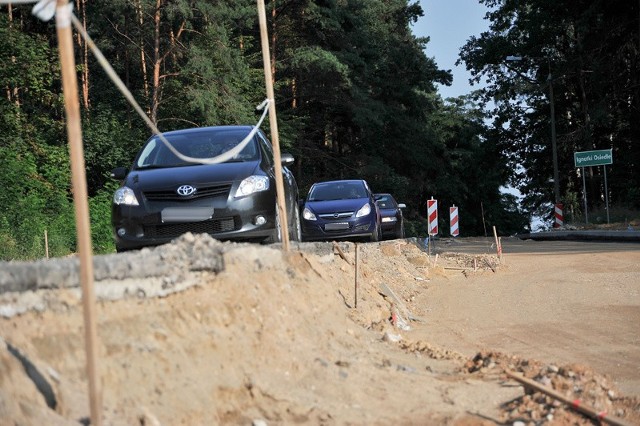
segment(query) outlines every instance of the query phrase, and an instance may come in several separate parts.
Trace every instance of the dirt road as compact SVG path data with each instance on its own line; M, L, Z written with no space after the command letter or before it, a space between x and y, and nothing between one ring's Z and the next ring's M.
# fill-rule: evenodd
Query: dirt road
M564 364L575 363L590 365L600 372L610 375L623 392L632 395L640 395L640 244L634 243L539 242L503 239L503 247L505 264L497 276L484 275L471 280L452 280L450 285L433 286L423 301L430 309L432 341L468 354L484 348L508 352L520 356ZM470 250L464 244L455 247L462 251L475 251L482 244L472 244Z
M512 370L630 424L640 424L638 326L640 318L640 251L551 255L505 253L500 266L495 255L444 253L431 257L406 240L359 245L357 286L354 274L355 245L302 244L285 253L274 247L215 243L224 253L224 268L218 272L191 273L189 279L197 284L166 297L150 298L143 292L129 292L127 298L98 302L99 365L104 424L273 425L303 424L354 425L418 424L423 425L490 425L522 421L526 424L585 425L596 423L540 392L526 392L522 385L504 374ZM40 298L34 310L0 319L0 407L0 424L74 424L89 417L84 353L82 307L76 290L39 290L28 298ZM21 302L23 295L5 294L0 297L0 307ZM194 244L193 236L181 239L177 244Z

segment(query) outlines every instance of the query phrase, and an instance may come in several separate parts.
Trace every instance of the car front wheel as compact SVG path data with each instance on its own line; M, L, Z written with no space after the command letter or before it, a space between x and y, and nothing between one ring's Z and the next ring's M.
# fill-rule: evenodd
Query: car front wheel
M275 225L273 230L271 234L265 241L266 244L278 243L282 241L282 228L280 218L279 208L276 202L275 213Z
M373 242L378 242L381 238L381 232L380 227L377 223L374 230L370 237L370 241Z
M293 210L292 215L293 219L291 224L289 224L290 228L290 233L289 233L291 241L302 241L302 235L299 209L295 206L293 206Z

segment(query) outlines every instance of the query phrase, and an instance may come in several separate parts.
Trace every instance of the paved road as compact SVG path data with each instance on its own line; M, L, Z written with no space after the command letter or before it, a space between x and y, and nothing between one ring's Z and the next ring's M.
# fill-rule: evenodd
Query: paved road
M576 241L572 240L564 241L553 240L545 241L523 240L513 237L501 238L502 250L504 254L511 253L535 253L558 252L587 253L622 251L638 251L640 254L640 242L592 241ZM443 239L432 241L432 247L433 253L450 252L456 252L472 254L496 254L495 238L462 238L460 239Z

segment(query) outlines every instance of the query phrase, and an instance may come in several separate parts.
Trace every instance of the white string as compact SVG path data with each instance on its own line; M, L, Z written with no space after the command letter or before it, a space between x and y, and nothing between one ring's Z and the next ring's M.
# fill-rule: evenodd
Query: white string
M47 22L52 19L56 12L56 0L41 0L34 6L31 13L41 20ZM70 3L67 4L67 9L71 12L73 5Z
M179 152L163 135L145 113L136 101L131 93L113 69L102 53L97 47L80 22L73 13L71 18L75 28L82 36L102 67L121 92L151 129L169 149L179 158L184 161L205 164L215 164L225 162L241 152L253 137L262 123L269 109L264 107L274 100L267 99L255 108L259 110L264 108L264 111L258 123L253 127L251 131L240 143L230 150L212 158L198 158L187 156Z
M146 114L134 98L130 92L85 30L82 24L72 12L72 5L65 11L69 13L71 21L76 29L81 35L108 76L152 131L165 145L170 151L183 161L204 164L215 164L225 162L240 153L254 136L261 125L269 110L268 105L274 99L266 99L255 108L259 110L264 109L262 115L257 123L243 140L233 148L217 156L208 158L199 158L187 156L179 152L164 136ZM56 0L40 0L33 9L32 13L42 20L46 21L50 20L55 12ZM0 0L0 4L21 3L32 3L36 0Z
M39 0L0 0L0 4L26 4L35 3L39 1ZM53 1L55 5L55 0L40 0L46 2L51 1Z

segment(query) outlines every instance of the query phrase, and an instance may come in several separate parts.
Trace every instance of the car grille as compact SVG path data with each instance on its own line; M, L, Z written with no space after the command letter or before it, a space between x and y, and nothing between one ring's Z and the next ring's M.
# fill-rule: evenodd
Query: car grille
M196 233L201 233L214 234L236 230L236 223L233 217L229 218L221 218L198 222L182 223L174 223L155 225L149 225L144 227L144 232L147 237L177 237L187 232Z
M217 197L222 196L227 197L231 188L231 183L226 184L205 186L196 186L197 190L195 194L186 197L178 195L175 190L147 191L144 192L145 198L150 201L191 201L196 199Z
M336 213L319 214L318 216L323 219L326 220L343 220L343 219L351 217L353 214L353 212L334 212Z

